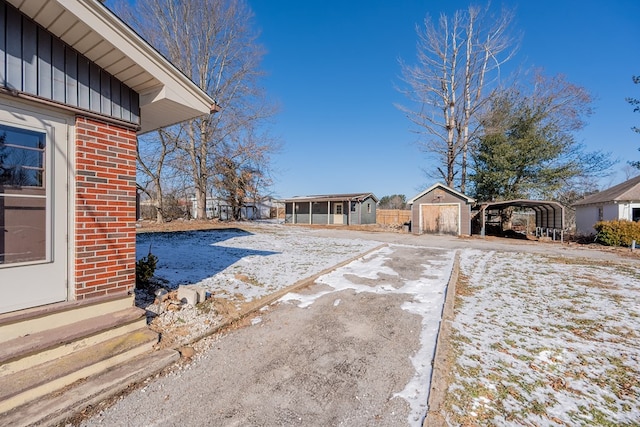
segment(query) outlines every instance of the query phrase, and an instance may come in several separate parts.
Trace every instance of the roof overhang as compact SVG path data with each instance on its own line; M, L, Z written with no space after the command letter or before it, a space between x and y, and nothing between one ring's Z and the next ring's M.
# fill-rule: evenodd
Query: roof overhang
M460 198L465 199L467 203L474 203L476 200L456 190L441 183L437 183L426 189L408 201L407 202L408 205L412 205L417 200L437 188L440 188L453 194Z
M359 193L357 194L346 194L324 195L302 196L297 196L292 198L286 199L281 199L281 202L287 203L318 202L360 201L360 202L365 200L370 197L377 203L378 201L377 197L372 193Z
M140 95L141 121L140 134L218 111L220 110L213 99L208 95L99 1L95 0L6 0L12 5L73 48L135 91Z

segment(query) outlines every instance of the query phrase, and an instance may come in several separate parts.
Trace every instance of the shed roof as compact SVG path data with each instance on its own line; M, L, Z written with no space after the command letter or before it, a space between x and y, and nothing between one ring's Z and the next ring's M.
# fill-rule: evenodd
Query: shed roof
M441 183L436 183L430 187L420 193L408 201L407 204L413 204L417 200L424 196L426 194L437 188L441 188L465 200L469 203L472 203L476 200L456 190Z
M378 201L377 197L372 193L351 193L349 194L339 194L319 195L299 196L295 196L291 198L286 199L282 199L283 202L316 202L339 201L363 201L370 197L377 203Z
M214 112L219 109L212 98L208 95L99 1L95 0L6 0L12 5L73 48L139 94L141 113L141 133L177 123Z
M609 202L632 201L640 201L640 176L638 176L607 189L591 195L573 204L573 206L581 206L593 204L601 204Z

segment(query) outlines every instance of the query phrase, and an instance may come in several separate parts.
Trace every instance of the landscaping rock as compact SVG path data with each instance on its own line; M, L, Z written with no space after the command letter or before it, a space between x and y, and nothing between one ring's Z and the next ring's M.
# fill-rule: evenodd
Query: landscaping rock
M180 286L178 289L178 297L177 295L178 300L191 305L194 305L198 303L198 292L191 287L185 286Z
M178 347L178 351L183 358L191 359L194 356L195 352L194 348L190 346L184 346L179 348Z

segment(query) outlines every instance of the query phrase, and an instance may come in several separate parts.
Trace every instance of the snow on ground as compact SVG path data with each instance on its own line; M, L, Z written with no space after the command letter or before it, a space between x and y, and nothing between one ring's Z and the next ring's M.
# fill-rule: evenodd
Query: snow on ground
M174 289L183 284L193 284L203 287L219 296L231 297L235 295L246 302L261 297L311 276L380 245L380 242L357 239L339 239L314 236L313 230L262 225L255 233L237 229L227 229L164 233L140 233L137 237L137 259L147 255L149 250L159 258L155 276L165 283L168 288Z
M593 262L535 254L464 249L461 253L461 272L452 341L456 357L447 398L447 415L451 425L534 425L538 426L637 425L640 417L640 269L637 265ZM380 244L376 241L324 238L307 229L265 226L251 232L235 229L172 233L138 234L138 259L151 251L160 259L156 273L171 289L183 284L198 284L224 299L246 301L258 298L364 253ZM433 268L447 270L448 265L424 265L425 273L419 280L405 282L401 288L386 285L384 278L398 274L383 263L394 245L374 252L318 279L334 292L345 289L381 293L400 292L412 295L413 302L405 304L404 309L423 316L420 351L412 358L417 375L398 396L410 402L413 418L424 413L427 389L416 384L427 384L442 302L445 277L433 276ZM213 326L223 318L185 307L175 312L164 312L153 320L163 328L181 328L187 336ZM313 295L290 295L285 298L307 306L325 293ZM380 280L377 286L363 288L353 281L354 277ZM427 293L421 285L426 282L431 285Z
M391 245L378 250L320 277L316 282L328 286L331 290L325 290L311 295L290 293L281 298L280 301L298 301L298 306L304 308L312 304L319 298L328 294L349 289L357 293L368 292L379 294L389 294L396 293L412 295L411 301L403 303L402 309L422 317L422 329L420 333L420 350L411 358L416 374L403 390L393 395L404 399L409 403L411 410L408 420L409 425L416 426L421 425L422 419L427 410L427 403L432 364L446 290L454 259L453 252L444 250L440 253L440 259L425 259L422 264L423 276L416 280L404 280L401 287L393 286L385 281L385 277L396 276L400 274L384 264L399 245ZM376 280L376 286L358 284L356 278ZM335 305L339 304L340 300L336 298Z
M156 275L168 288L173 289L182 284L193 284L204 287L217 297L245 302L267 295L380 246L380 242L357 239L340 239L315 236L312 230L293 228L261 226L254 233L238 229L159 233L139 233L137 240L137 259L151 252L159 258ZM323 295L348 289L358 292L373 292L381 294L399 293L409 295L410 301L402 305L404 310L422 317L422 330L420 334L420 350L411 358L416 371L414 377L396 397L405 399L411 407L409 425L419 425L426 411L431 368L446 286L452 268L453 250L443 250L437 258L422 260L423 276L416 280L404 280L402 286L392 286L383 279L400 274L384 264L397 245L382 248L318 278L316 282L331 288L312 295L287 294L281 301L298 301L301 307L308 306ZM183 341L213 326L223 318L186 306L178 311L162 311L151 303L146 310L160 312L152 324L168 339L177 328L184 332ZM375 286L356 284L357 278L373 279L379 281ZM259 316L251 322L261 322ZM334 305L341 304L337 298Z
M612 264L594 265L592 261L571 260L520 253L483 252L476 250L464 250L461 259L461 273L467 278L459 284L453 335L453 344L457 356L448 393L448 411L451 425L534 425L539 426L638 425L640 418L640 271L637 266Z
M180 303L176 300L154 301L154 297L142 291L136 292L136 304L147 310L151 328L162 334L161 346L176 346L188 343L213 329L241 310L243 305L296 283L379 246L381 242L358 239L344 239L320 237L312 230L268 224L252 224L252 232L236 228L178 232L152 233L138 233L137 238L137 260L152 252L158 259L155 280L171 291L182 285L194 285L205 289L212 297L208 306L192 306Z

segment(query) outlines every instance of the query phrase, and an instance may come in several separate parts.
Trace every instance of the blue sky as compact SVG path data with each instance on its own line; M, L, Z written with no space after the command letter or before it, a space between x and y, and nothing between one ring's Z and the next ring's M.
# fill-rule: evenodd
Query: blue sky
M283 151L274 157L275 177L274 194L280 197L333 193L372 192L379 196L404 193L408 199L435 182L422 172L434 166L415 145L416 135L410 131L412 125L393 104L407 102L393 86L400 84L398 58L414 62L416 39L415 25L422 23L427 14L435 17L468 7L468 2L444 0L247 0L254 11L256 24L262 31L260 41L267 50L262 66L268 74L263 83L268 95L282 107L273 125L273 133L283 141ZM522 0L508 2L516 11L514 31L523 34L518 54L503 72L507 73L516 67L542 67L546 74L564 73L570 82L584 86L595 96L595 113L577 138L591 150L605 149L621 160L619 169L629 160L640 160L640 136L629 129L635 125L640 126L640 117L624 99L630 96L640 98L640 85L632 84L631 75L640 75L640 4L637 0L581 1ZM625 180L624 172L620 172L600 182L603 187Z

